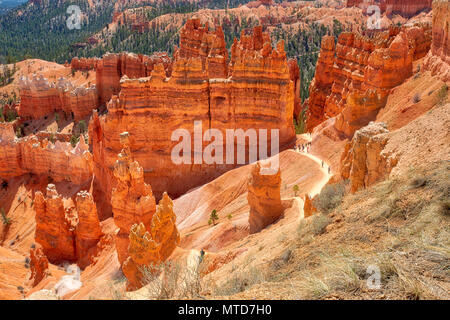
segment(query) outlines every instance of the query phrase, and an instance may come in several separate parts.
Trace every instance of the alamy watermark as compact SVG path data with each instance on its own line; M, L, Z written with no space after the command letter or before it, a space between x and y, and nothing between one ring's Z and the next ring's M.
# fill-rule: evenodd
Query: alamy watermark
M67 7L66 13L70 15L67 19L66 21L66 25L69 30L77 29L77 30L81 29L81 15L82 13L80 7L77 5L71 5Z
M189 130L181 128L172 132L171 139L173 141L178 142L171 151L171 159L174 164L231 164L229 165L240 164L252 163L261 160L265 160L270 157L270 166L261 166L260 174L267 175L272 175L277 173L279 169L279 129L248 129L244 131L243 129L225 129L225 138L222 130L210 128L203 132L202 121L194 121L193 136L193 140ZM270 130L270 156L268 155L269 134ZM210 143L203 149L204 142ZM224 146L225 148L225 158L224 155Z

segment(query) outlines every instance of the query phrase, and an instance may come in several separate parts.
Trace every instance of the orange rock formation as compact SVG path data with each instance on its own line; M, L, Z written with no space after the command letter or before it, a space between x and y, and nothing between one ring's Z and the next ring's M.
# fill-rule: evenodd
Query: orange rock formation
M92 197L88 192L82 191L77 194L75 206L71 205L69 201L58 194L54 185L50 183L47 188L47 193L45 197L40 191L36 192L35 197L36 225L35 241L42 245L43 252L50 262L54 263L71 262L78 262L79 268L84 268L91 264L91 258L98 243L103 234L100 228L100 224Z
M56 140L54 144L44 137L35 136L33 135L18 139L15 135L12 123L0 123L0 164L0 175L3 179L17 176L27 173L31 173L50 177L55 181L70 181L76 184L83 184L87 182L92 178L93 168L92 156L82 136L77 145L73 148L69 143Z
M250 229L250 233L255 233L260 231L277 220L282 214L284 210L281 201L281 196L280 192L281 186L281 173L279 169L276 174L270 175L261 174L261 166L258 161L254 166L251 173L251 179L248 184L248 193L247 197L250 208L249 221Z
M73 262L76 260L75 241L76 216L71 208L65 208L62 197L58 194L54 185L50 183L47 188L47 193L45 197L39 190L35 195L34 204L36 215L36 224L35 241L42 245L43 251L51 263L61 263L65 261Z
M179 196L188 190L213 179L237 165L215 164L174 164L171 159L171 149L180 142L170 140L175 129L185 129L193 136L194 121L202 121L203 129L214 128L220 130L225 141L225 129L279 129L281 150L295 139L293 123L294 93L295 84L291 80L283 43L279 43L275 49L271 47L269 35L256 27L251 35L243 34L240 41L235 41L231 50L232 54L229 65L225 68L226 52L223 48L223 34L218 27L214 33L194 21L187 23L181 32L180 48L175 55L171 72L161 63L154 65L149 77L134 79L129 78L143 76L141 72L117 73L117 56L105 56L97 69L97 81L106 78L110 79L97 86L103 101L111 94L121 93L117 96L113 96L108 105L108 114L101 116L94 115L90 125L90 137L92 141L95 166L97 198L108 198L115 183L112 174L115 160L122 147L118 138L120 133L126 131L130 133L130 149L134 158L143 168L145 181L151 184L156 197L160 198L165 190L173 197ZM117 83L122 74L127 74L120 82L120 88L113 87L112 83ZM101 76L101 72L107 74L116 73L111 77ZM203 142L203 148L210 143Z
M450 5L449 1L438 0L433 2L433 37L431 49L424 64L425 69L427 69L431 71L433 75L437 75L441 79L446 82L450 82Z
M384 178L397 163L397 159L393 156L383 151L384 147L388 141L388 131L384 123L372 122L370 124L356 131L352 139L346 146L341 162L341 178L350 180L350 184L351 192L355 192L363 188L367 187Z
M71 68L74 70L79 70L83 71L92 70L96 70L99 59L97 58L78 58L76 57L71 60Z
M35 244L30 251L30 279L32 287L36 286L42 280L47 276L48 272L48 260L43 251L41 246Z
M18 111L19 116L24 119L38 119L47 115L51 115L58 111L63 111L67 114L73 114L75 122L90 115L94 109L98 109L98 99L96 86L92 86L88 88L75 86L68 80L61 78L55 83L49 83L47 79L42 76L34 76L31 79L25 78L20 79L19 84L20 95L21 99Z
M132 54L134 53L123 53L119 54L105 54L102 59L97 62L96 69L96 87L98 91L100 105L104 105L109 101L113 95L117 95L120 91L120 79L125 75L131 78L137 78L149 76L155 65L161 63L167 68L168 72L170 72L170 57L165 53L156 53L151 56Z
M189 19L180 31L180 48L178 53L181 58L201 57L202 63L202 68L207 70L208 78L226 78L228 73L228 53L226 49L224 35L221 27L217 26L214 32L210 32L207 24L203 27L200 22L200 19Z
M310 217L311 216L317 212L317 210L314 205L313 203L313 199L308 195L305 195L304 198L304 205L303 209L304 213L304 218Z
M176 216L173 210L173 203L169 196L165 192L162 198L159 203L157 207L156 212L152 219L151 228L151 233L152 237L156 242L160 244L159 256L162 261L165 261L172 253L176 247L180 242L180 236L176 226Z
M150 230L152 218L156 210L156 205L151 186L144 182L144 171L137 161L133 161L129 145L129 134L126 132L120 135L120 141L123 147L114 166L114 175L117 180L117 185L112 191L111 203L114 216L114 221L119 230L116 240L116 245L119 261L121 264L128 258L129 235L132 225L142 222L146 230Z
M310 87L310 97L305 103L308 107L307 129L310 131L319 124L329 118L337 116L335 127L348 136L352 136L354 131L374 120L377 113L386 103L388 94L392 88L400 84L412 74L412 61L424 57L429 47L431 39L430 29L428 25L403 28L393 28L389 30L376 33L373 38L352 33L342 33L339 37L336 47L332 37L324 37L315 76Z
M122 266L123 271L128 280L128 290L135 290L143 286L147 277L146 272L154 272L153 268L166 260L172 253L180 242L180 236L176 226L176 216L173 210L173 202L165 192L157 207L156 212L153 216L150 230L147 229L143 223L133 225L130 230L128 252L129 256Z
M145 283L146 277L155 271L152 266L157 266L160 262L160 258L159 253L160 245L153 240L150 233L146 229L145 225L141 223L139 224L135 224L130 228L129 241L130 244L128 248L129 256L122 266L122 270L128 281L127 286L127 290L135 290L141 288Z
M76 197L76 206L78 218L78 222L75 233L76 239L76 253L79 267L83 269L92 263L91 258L96 248L96 246L103 234L100 227L100 223L97 212L96 206L90 193L86 191L80 191Z

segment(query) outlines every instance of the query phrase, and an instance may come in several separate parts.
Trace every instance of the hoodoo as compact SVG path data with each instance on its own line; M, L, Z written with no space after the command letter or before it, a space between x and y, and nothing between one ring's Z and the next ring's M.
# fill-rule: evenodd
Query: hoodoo
M174 164L171 158L171 151L178 141L173 141L172 136L175 129L186 129L193 137L194 121L201 121L203 128L213 128L221 131L224 138L226 129L240 128L245 131L249 129L279 129L279 148L284 149L292 143L295 137L293 121L295 86L291 79L283 42L272 48L269 35L256 26L250 35L242 33L240 41L235 40L232 46L230 63L226 68L227 54L223 48L224 36L219 27L213 32L206 27L202 27L197 20L187 22L180 32L180 50L175 54L171 72L164 63L156 63L149 74L137 72L134 76L148 76L134 80L130 72L120 80L120 90L105 81L103 87L97 86L101 95L114 94L108 104L108 113L94 118L91 122L90 130L93 146L95 178L99 180L97 193L108 199L114 183L112 173L116 156L122 148L118 138L120 133L125 131L130 133L129 147L134 158L142 167L146 183L150 183L157 199L166 191L173 197L179 196L188 190L213 179L236 166L235 164L216 164ZM106 56L103 63L103 71L118 70L118 58ZM117 84L120 74L116 74L111 81ZM101 70L101 61L96 72ZM97 74L97 81L102 77ZM203 148L209 143L204 142Z
M249 221L250 229L250 233L255 233L260 231L264 228L277 220L283 212L283 207L281 201L280 189L281 187L281 173L279 169L276 174L267 175L262 173L260 161L253 166L251 173L251 178L248 184L248 195L247 197L250 208Z

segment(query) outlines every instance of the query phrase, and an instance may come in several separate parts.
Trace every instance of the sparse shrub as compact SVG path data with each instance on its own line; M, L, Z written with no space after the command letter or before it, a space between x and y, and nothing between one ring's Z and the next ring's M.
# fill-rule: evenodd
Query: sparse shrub
M413 97L413 102L416 103L420 102L421 100L420 94L418 93L416 93Z
M343 196L345 195L345 189L348 182L349 181L345 180L335 184L327 185L323 188L321 192L313 201L315 207L319 209L322 213L327 214L329 213L341 204Z
M7 217L3 208L0 208L0 212L2 219L3 225L7 226L11 224L11 219Z
M227 218L230 220L232 219L232 214L230 214L232 213L228 214Z
M7 189L8 189L9 184L8 183L5 179L4 181L2 181L1 185L2 189L6 190Z
M86 121L84 120L80 120L78 124L78 126L80 134L84 133L85 131L86 133L87 128Z
M79 136L73 135L72 134L70 141L70 142L73 148L74 147L77 145L77 144L79 140Z
M437 94L437 105L439 106L443 106L441 105L445 104L447 97L448 87L445 83L439 90Z
M231 278L221 285L214 290L214 294L220 296L227 296L242 292L246 290L254 285L261 283L265 281L265 274L259 269L255 267L251 267L248 271L244 271L239 273L235 273Z
M6 115L6 122L11 122L15 120L16 120L17 116L17 113L13 110L7 110Z
M208 222L209 225L214 224L212 225L216 225L216 221L220 220L219 219L219 217L218 217L216 209L213 209L210 215Z
M155 266L151 266L140 268L143 275L143 283L146 287L150 296L149 298L163 299L184 298L194 298L199 296L201 290L200 275L200 264L187 268L177 263L167 261Z
M294 185L293 188L294 194L296 198L297 196L297 194L299 190L299 186L298 185Z
M312 223L311 225L311 229L314 235L319 235L324 233L325 232L325 228L329 225L330 221L328 217L322 214L318 214L313 217Z
M312 241L313 237L324 233L326 229L330 222L330 219L326 215L322 214L318 214L306 219L302 219L299 224L297 230L298 237L304 245Z

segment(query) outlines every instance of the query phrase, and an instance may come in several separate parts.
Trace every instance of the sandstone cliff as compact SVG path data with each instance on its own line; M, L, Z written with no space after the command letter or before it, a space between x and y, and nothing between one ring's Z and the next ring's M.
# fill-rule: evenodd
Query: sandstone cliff
M20 139L16 137L11 123L0 123L0 164L0 177L5 178L9 178L21 175L25 173L31 173L50 177L56 182L65 180L70 181L75 184L83 184L87 182L92 178L93 168L92 156L82 136L79 142L73 149L69 142L62 142L58 140L53 143L43 136L36 136L32 135Z
M92 263L91 259L98 243L103 234L100 227L100 222L98 216L96 207L91 194L86 191L80 191L76 197L76 205L78 220L78 222L75 233L76 241L75 245L78 264L82 270Z
M425 69L430 70L432 74L437 76L446 82L450 82L450 3L447 1L438 0L433 2L433 38L430 52L426 58L424 65Z
M129 256L122 266L122 270L127 279L127 290L136 290L140 288L150 280L152 273L156 272L154 267L158 266L160 262L159 249L160 245L154 241L144 225L141 222L140 224L136 224L131 227L129 237L129 246L128 248Z
M365 188L385 178L397 163L396 157L391 155L383 150L388 140L388 131L384 123L371 122L370 124L356 131L351 141L347 144L346 149L342 157L341 170L341 178L350 180L350 184L351 192L355 192L363 188Z
M161 63L166 67L168 74L170 71L171 58L165 53L156 53L151 56L129 53L121 53L119 54L106 54L96 63L96 87L98 91L100 105L104 105L110 100L113 95L117 95L120 91L120 79L125 75L131 78L137 78L149 76L155 65Z
M247 197L250 208L249 221L250 229L250 233L255 233L260 231L280 218L283 212L283 207L281 201L281 195L280 191L281 187L281 173L279 170L276 174L270 175L261 174L261 166L258 161L254 166L251 173L251 179L248 184L248 193Z
M100 228L100 224L92 197L87 191L78 192L75 205L68 199L64 199L57 191L53 184L49 184L47 188L47 194L44 196L39 190L35 195L36 226L35 239L42 247L43 252L50 262L55 264L65 262L77 262L79 266L83 269L92 263L91 258L98 243L103 234Z
M243 34L240 41L233 43L230 64L225 69L220 56L227 54L223 50L223 35L218 27L214 33L194 22L189 22L181 33L180 48L176 54L170 71L163 63L155 64L146 78L132 79L143 73L117 73L118 57L105 56L97 69L97 81L101 81L102 77L111 79L97 86L103 102L112 94L116 94L108 104L108 113L102 116L94 115L90 125L90 139L92 139L95 171L98 198L109 198L115 182L112 174L115 160L122 147L119 141L119 134L125 131L130 133L130 149L134 158L143 168L145 181L151 185L156 197L160 198L165 191L173 197L179 196L188 190L213 179L237 165L197 163L176 164L171 161L171 149L180 142L170 140L175 129L186 129L193 138L194 121L202 121L203 132L210 128L218 129L225 141L225 129L268 129L269 151L270 147L270 129L279 129L281 150L295 139L293 123L294 95L295 86L291 79L283 43L279 43L275 49L271 47L269 36L256 27L251 35ZM120 88L113 86L123 74L128 75L120 80ZM193 162L194 155L202 151L194 150L190 156ZM99 71L105 74L116 74L112 77L99 75ZM210 143L203 141L202 150ZM188 29L195 33L188 36Z
M36 223L35 240L42 246L43 250L49 261L56 264L66 261L73 262L76 260L75 244L75 237L74 233L76 226L76 217L73 212L72 208L65 208L62 197L58 194L54 185L49 184L47 188L47 192L45 196L39 191L35 193L34 205L36 213Z
M431 42L431 30L429 25L421 25L402 28L391 28L390 30L378 32L372 37L351 33L342 33L339 37L336 47L332 37L324 37L315 76L310 87L310 96L305 103L308 107L307 131L310 131L319 124L329 118L337 116L335 125L337 129L348 136L352 136L354 131L374 120L377 113L385 104L391 89L400 84L412 74L412 62L426 55Z
M99 59L97 58L78 58L76 57L71 60L71 68L74 70L79 70L83 71L92 70L96 70Z
M73 114L74 120L78 121L90 115L94 109L98 109L98 97L96 87L93 85L88 88L75 86L68 80L61 78L55 83L50 82L42 76L34 76L30 79L24 77L19 80L19 87L21 100L18 110L18 115L24 119L38 119L48 115L52 115L58 111L63 111L67 114Z
M117 180L117 185L112 191L111 203L114 216L114 221L119 230L116 239L116 245L119 261L121 264L128 258L129 235L131 228L134 224L141 223L144 225L146 230L150 230L152 218L156 210L156 205L151 186L144 182L144 171L137 161L133 161L131 152L129 146L130 142L128 133L124 132L120 137L123 148L119 155L119 157L114 166L114 175Z
M226 49L224 35L221 27L217 26L214 32L210 32L208 25L202 26L199 19L189 19L180 31L180 47L178 53L181 58L200 57L202 61L203 68L207 70L208 78L226 78L228 73L228 53Z
M130 230L128 252L129 256L123 264L122 269L128 280L127 290L135 290L141 288L150 277L152 273L157 273L159 265L167 260L180 242L180 236L176 226L176 216L173 210L173 202L165 192L157 207L156 212L153 216L151 224L151 230L148 230L143 223L133 225Z

